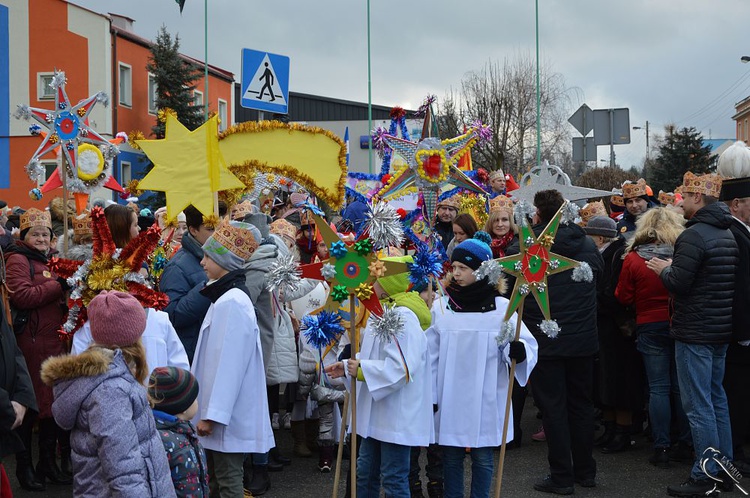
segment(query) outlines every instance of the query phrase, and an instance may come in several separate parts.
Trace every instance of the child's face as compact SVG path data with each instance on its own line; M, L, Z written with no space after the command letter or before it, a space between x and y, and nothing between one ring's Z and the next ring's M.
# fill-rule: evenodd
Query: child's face
M317 244L317 250L318 254L321 259L325 259L328 258L329 254L328 248L325 242L326 241L322 241Z
M198 412L198 401L196 398L189 408L182 413L177 415L178 418L182 420L192 420Z
M435 297L435 293L431 285L429 285L424 290L420 292L420 296L426 304L428 308L432 308L434 301Z
M454 281L460 286L467 286L472 284L476 281L476 277L473 272L474 270L462 263L457 261L452 263L452 267L453 277Z
M204 255L204 256L200 263L204 270L209 280L217 280L228 273L228 271L219 265L208 256Z

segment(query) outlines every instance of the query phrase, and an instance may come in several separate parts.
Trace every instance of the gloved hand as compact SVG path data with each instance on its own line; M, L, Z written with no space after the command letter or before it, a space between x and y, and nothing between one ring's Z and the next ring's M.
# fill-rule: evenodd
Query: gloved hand
M516 363L524 362L527 356L524 344L520 341L513 341L509 343L509 358L516 361Z
M67 279L61 278L63 277L58 277L57 280L60 284L63 291L64 292L68 292L71 288L72 287L68 284Z

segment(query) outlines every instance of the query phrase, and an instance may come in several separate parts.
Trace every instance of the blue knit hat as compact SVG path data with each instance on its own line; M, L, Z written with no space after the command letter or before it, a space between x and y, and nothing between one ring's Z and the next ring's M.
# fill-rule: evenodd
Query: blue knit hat
M474 238L463 241L454 248L451 258L451 262L459 262L474 270L478 269L483 261L492 259L492 252L488 244L481 237L487 233L479 230ZM476 237L476 235L480 235L480 237Z

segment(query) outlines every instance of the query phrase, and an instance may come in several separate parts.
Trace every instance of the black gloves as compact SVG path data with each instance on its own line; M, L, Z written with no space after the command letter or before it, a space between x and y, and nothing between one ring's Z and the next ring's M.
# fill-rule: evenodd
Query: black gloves
M61 278L63 277L58 277L57 280L60 284L63 291L64 292L68 292L71 288L72 287L68 284L67 279Z
M524 362L527 356L524 344L520 341L513 341L509 343L509 358L516 361L516 363Z

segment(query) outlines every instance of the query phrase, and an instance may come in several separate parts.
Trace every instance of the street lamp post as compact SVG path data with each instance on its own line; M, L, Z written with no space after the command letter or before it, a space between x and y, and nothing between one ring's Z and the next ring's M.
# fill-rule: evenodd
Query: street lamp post
M650 158L649 135L649 121L646 121L645 127L646 141L646 159L649 160ZM640 130L645 128L638 126L637 126L633 126L632 129L635 130Z

